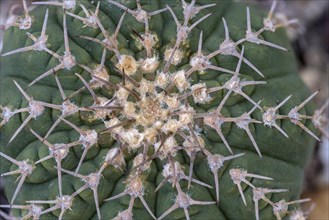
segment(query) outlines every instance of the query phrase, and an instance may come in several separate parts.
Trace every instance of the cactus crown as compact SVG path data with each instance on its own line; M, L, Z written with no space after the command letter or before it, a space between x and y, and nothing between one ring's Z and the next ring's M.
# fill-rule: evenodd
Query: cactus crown
M17 19L11 31L25 30L31 44L9 50L5 47L2 62L10 66L9 58L29 53L32 57L31 66L36 65L41 55L51 60L51 68L32 76L20 75L30 81L13 80L12 70L4 70L1 76L10 76L9 85L13 82L16 87L8 91L20 92L22 105L2 97L1 113L4 138L1 144L17 145L17 150L5 149L7 154L0 152L0 156L17 167L9 171L9 164L2 176L19 175L19 181L14 190L9 189L10 207L19 210L24 219L31 218L90 218L96 209L97 219L145 219L208 218L212 216L234 218L240 215L259 217L259 210L263 209L264 216L276 216L279 220L287 214L297 215L287 207L310 200L296 200L300 190L301 175L297 173L295 166L303 166L310 150L300 149L303 160L291 158L301 142L311 143L308 137L300 137L304 131L317 140L320 140L305 119L317 128L321 128L321 114L326 106L313 114L307 105L317 92L308 97L305 89L296 95L296 100L291 103L292 91L301 84L295 75L292 79L293 87L277 95L272 94L276 89L274 83L285 83L267 76L266 72L277 74L266 69L272 60L262 66L262 72L250 58L263 62L266 57L257 58L257 48L262 48L259 55L272 57L285 56L292 60L286 45L277 44L270 35L285 37L278 29L294 24L296 20L278 20L274 13L276 1L262 22L252 16L253 11L246 6L245 15L234 22L233 35L228 23L222 18L220 34L214 37L223 39L214 46L213 40L204 40L213 36L201 24L219 22L217 11L208 12L224 3L208 3L182 0L180 5L172 6L153 2L144 6L139 0L122 3L112 0L95 2L68 0L33 3L39 5L55 5L37 9L30 15L24 0L25 15ZM53 47L57 43L52 33L56 19L61 20L62 49L56 51ZM44 85L50 86L57 97L53 99L42 95ZM275 167L278 162L278 169L286 169L291 176L285 177ZM113 18L115 25L106 21L106 12ZM293 145L286 155L280 155L289 144ZM298 186L285 184L295 177ZM42 196L41 190L56 187ZM22 123L16 122L20 114L24 115ZM231 6L233 11L241 11L241 7ZM272 146L282 145L276 153ZM241 30L240 23L244 23L245 34ZM34 195L27 196L30 186ZM228 60L218 60L217 57L229 57ZM158 30L157 25L163 25L164 31ZM272 65L280 65L276 57ZM266 143L267 138L277 143ZM39 187L45 181L50 185ZM286 137L272 137L280 134ZM293 139L289 143L285 138Z

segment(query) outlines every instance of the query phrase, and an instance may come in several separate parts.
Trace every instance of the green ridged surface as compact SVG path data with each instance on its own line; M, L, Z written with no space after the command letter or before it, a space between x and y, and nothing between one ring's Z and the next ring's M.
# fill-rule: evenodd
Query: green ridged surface
M300 128L294 125L288 120L278 120L277 122L290 138L286 138L275 129L259 124L249 126L264 158L258 156L245 131L237 128L234 124L225 124L223 132L235 153L246 152L243 157L226 162L219 172L220 205L193 206L188 210L192 219L255 219L251 188L243 185L247 206L244 206L237 187L233 184L228 172L230 168L244 168L249 172L271 177L273 181L250 179L253 185L275 189L289 189L289 192L273 194L269 198L273 201L298 199L302 189L303 169L313 150L314 140ZM247 87L245 91L255 101L262 100L261 106L273 107L290 95L294 96L279 110L279 114L288 114L289 110L311 95L298 76L294 55L283 28L274 33L265 33L261 35L265 40L281 45L291 50L286 52L261 45L245 43L245 57L255 65L265 76L267 84ZM0 105L18 108L26 107L27 103L13 83L14 79L24 88L34 79L42 73L58 64L57 60L44 52L30 52L1 57ZM189 47L185 49L188 57L196 51L200 29L204 32L204 52L211 52L217 49L220 42L224 41L224 28L221 18L225 16L230 32L230 37L235 41L244 37L246 26L246 10L244 4L227 1L197 0L200 5L216 2L217 6L200 12L192 21L210 12L213 14L194 29L189 37ZM18 160L27 159L35 161L48 155L48 148L29 132L30 127L43 137L61 112L47 108L41 117L32 120L9 145L8 142L14 132L29 114L25 113L16 115L1 130L0 151ZM58 194L56 162L52 159L40 164L26 180L17 197L15 204L23 204L27 200L52 200ZM98 190L102 217L109 220L128 207L130 198L126 196L113 201L102 202L107 198L123 191L127 173L122 173L110 166L105 169ZM100 62L102 49L98 44L79 38L78 35L82 35L102 38L100 29L82 28L82 22L67 16L71 50L77 62L90 66ZM172 205L177 192L168 183L155 194L154 190L163 178L161 172L163 163L158 159L152 162L152 168L146 180L146 192L145 199L153 212L158 217ZM151 18L150 29L160 37L157 47L161 59L165 48L175 43L176 26L169 12L165 12ZM99 143L90 149L79 173L86 174L97 171L108 150L117 144L108 134L100 135ZM62 8L50 6L47 30L49 48L61 55L64 50L62 22ZM129 27L133 27L138 32L143 32L143 26L128 14L119 33L120 52L133 55L136 59L145 55L138 48ZM97 219L92 191L87 189L75 198L72 209L65 213L64 219ZM26 91L34 99L56 104L60 104L62 100L53 76L48 76ZM58 71L58 76L67 95L84 86L73 73L80 73L86 80L91 77L78 66L70 70ZM10 28L5 32L3 53L32 44L23 31L16 28ZM101 5L100 20L109 33L113 32L123 11L116 7L102 0ZM202 133L209 151L226 155L230 154L215 131L204 125ZM214 187L213 175L209 168L205 157L198 152L194 167L194 177ZM78 133L62 122L48 138L49 143L70 142L78 140ZM225 106L228 114L237 117L251 109L253 104L238 96L231 96ZM193 74L193 83L204 82L209 85L222 85L231 75L207 70L204 75ZM142 1L143 9L151 11L170 5L181 20L181 3L177 0L164 0L162 1ZM102 121L88 121L88 113L80 113L66 118L83 128L93 128L100 132L104 127ZM192 184L189 194L193 199L203 201L216 201L215 190ZM83 150L81 146L75 146L61 163L64 169L75 170ZM71 194L83 185L83 181L63 173L63 194ZM39 36L46 7L42 6L32 11L35 20L29 32ZM239 59L231 56L218 56L211 61L221 67L234 70ZM267 14L255 7L251 7L252 23L253 31L262 28L262 17ZM136 199L133 211L135 219L152 219L140 201ZM91 105L93 101L89 93L85 92L73 98L74 103L80 106ZM9 199L13 196L16 176L4 178L5 192ZM261 80L263 79L244 63L241 68L242 78ZM260 219L274 219L271 207L264 202L260 202ZM114 53L108 52L106 60L106 65L110 73L110 80L118 80L111 58ZM218 105L223 96L222 91L210 104L197 106L202 112ZM179 153L176 157L185 168L188 175L189 157L184 153ZM17 168L1 157L1 173ZM165 219L182 219L186 216L181 208L169 215ZM97 93L111 98L114 90L98 89ZM42 215L41 219L56 219L60 211ZM310 103L300 111L312 116L314 109ZM261 121L262 112L257 110L251 116ZM80 1L88 8L94 10L95 6L86 1ZM125 158L129 165L131 160L134 153L130 152ZM186 57L177 68L182 68L189 62ZM80 7L76 7L73 13L83 15ZM137 7L133 0L126 4L130 8ZM183 190L187 188L187 181L181 181ZM16 215L25 214L15 210ZM307 127L313 127L307 122Z

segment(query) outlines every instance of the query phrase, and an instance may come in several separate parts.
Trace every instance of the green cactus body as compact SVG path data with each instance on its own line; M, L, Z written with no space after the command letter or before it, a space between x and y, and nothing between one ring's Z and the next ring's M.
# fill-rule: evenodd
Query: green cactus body
M179 0L141 1L141 10L133 0L121 0L116 3L101 0L98 14L94 15L98 1L79 1L75 6L39 6L31 12L32 26L27 31L13 26L5 32L3 54L1 61L1 89L2 123L0 145L1 153L1 173L17 170L17 161L29 160L31 172L24 171L22 187L17 191L17 174L4 177L5 193L11 201L16 190L17 195L12 202L14 215L38 217L39 209L33 215L29 207L15 209L15 205L35 205L43 208L39 219L113 219L152 219L152 215L157 218L174 219L254 219L256 203L260 219L276 219L273 204L283 199L287 201L298 200L302 189L303 169L313 149L314 139L301 128L292 122L294 118L289 112L309 97L309 92L297 75L296 62L284 29L280 28L273 32L265 30L255 39L240 41L245 38L247 26L246 5L228 1L198 0L194 6ZM46 43L38 48L44 51L44 46L52 52L33 50L6 55L10 51L33 45L33 41L27 36L27 32L37 37L41 35L47 8ZM252 32L264 28L263 19L267 14L256 7L250 7ZM225 40L225 28L222 18L226 20L231 42L238 42L232 47L218 49ZM298 110L301 115L312 115L314 111L311 103ZM258 42L257 38L278 45L283 48L274 48ZM80 4L86 8L90 19L86 23L71 15L83 18L88 16ZM289 99L273 113L269 111L291 95ZM311 121L303 119L301 123L314 131ZM239 177L244 177L240 180L246 206L239 191ZM13 139L14 134L23 122L28 122ZM57 120L58 124L48 136L48 132ZM41 205L39 201L49 201L54 203ZM208 59L209 55L217 50L218 54ZM118 4L123 5L130 10L122 10ZM271 191L262 197L265 188ZM209 5L198 12L197 7ZM63 7L67 13L63 22ZM144 14L160 10L158 14ZM64 41L66 34L67 29L68 42ZM177 23L172 15L177 15ZM185 13L191 9L192 14ZM42 79L34 80L43 75ZM297 207L292 205L289 210Z

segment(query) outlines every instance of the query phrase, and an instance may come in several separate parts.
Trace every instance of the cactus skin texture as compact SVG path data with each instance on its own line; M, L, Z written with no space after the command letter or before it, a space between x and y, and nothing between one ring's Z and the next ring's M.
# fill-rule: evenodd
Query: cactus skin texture
M313 151L314 139L309 134L317 133L310 119L315 110L311 102L301 107L299 113L310 117L294 123L290 110L299 105L311 95L298 76L295 59L284 28L279 28L274 32L265 29L258 37L263 41L259 44L241 40L246 37L247 23L246 5L229 1L199 0L193 5L186 4L184 9L203 9L183 15L184 0L140 1L142 9L150 13L164 8L157 14L145 18L133 0L108 1L102 0L99 7L99 13L95 16L97 1L78 1L76 5L40 5L28 14L32 17L32 26L26 30L13 26L5 32L3 54L1 58L1 101L3 122L0 130L1 174L18 169L19 161L27 160L31 170L23 170L15 175L4 176L5 192L11 204L15 216L45 219L151 219L155 217L159 219L279 219L290 214L288 210L278 214L273 211L283 199L287 202L298 200L302 189L303 169ZM33 45L33 41L27 36L27 32L36 36L48 36L45 46L55 54L34 50L11 54L7 52ZM225 38L224 17L226 21L230 39L239 43L233 55L225 55L224 49L209 60L201 60L218 49ZM263 27L263 19L268 13L250 4L251 30L255 32ZM103 71L107 71L109 78L99 75L91 78L91 74L102 62L104 43L108 43ZM275 125L265 120L271 119L268 110L291 96L272 116L278 116ZM238 93L226 82L239 76L244 87ZM64 114L63 100L68 100L78 108L68 114ZM95 19L84 23L72 14L86 18L81 3ZM22 111L5 119L6 108ZM198 24L186 32L186 38L176 32L192 26ZM290 211L296 210L301 199L288 207ZM46 33L42 35L42 27L47 13ZM48 132L57 120L58 124L48 136ZM13 137L24 121L28 123ZM222 67L220 71L208 68L209 66ZM42 208L31 211L31 204ZM212 13L199 23L194 23L208 14ZM240 62L241 66L237 74L233 74ZM264 41L280 46L263 45ZM111 39L119 25L117 37ZM41 80L34 80L47 71ZM66 23L63 19L64 7L66 12ZM66 28L68 42L64 41ZM50 155L49 160L38 161ZM196 71L187 74L194 66ZM141 161L151 161L140 166ZM230 90L229 99L224 98ZM171 49L177 46L174 55ZM172 54L172 65L168 60ZM20 173L22 178L15 182ZM130 10L122 10L123 5ZM122 17L124 23L118 25ZM119 123L123 126L111 127ZM238 186L244 191L241 195ZM174 14L178 17L175 24ZM22 186L18 188L21 179Z

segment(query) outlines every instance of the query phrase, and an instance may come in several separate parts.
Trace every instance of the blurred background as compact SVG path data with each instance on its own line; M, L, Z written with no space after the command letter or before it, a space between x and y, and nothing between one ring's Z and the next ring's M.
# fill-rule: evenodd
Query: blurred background
M299 73L301 77L310 90L314 92L320 89L319 94L315 97L314 101L318 107L321 107L329 97L329 4L329 0L280 0L276 12L286 15L289 19L296 18L299 20L299 24L288 28L288 33L294 48L299 64ZM312 198L312 202L303 207L304 211L309 212L309 219L329 219L329 143L327 139L322 138L322 143L318 143L313 156L305 171L305 180L303 198ZM0 53L1 53L3 34L7 23L14 21L16 16L22 14L22 5L21 0L0 0ZM273 0L254 0L253 2L257 1L264 9L269 10ZM0 178L0 204L7 204L7 201L3 194L2 187L2 182ZM327 132L329 132L329 125L326 126ZM29 6L32 0L27 0ZM7 213L8 210L1 210ZM239 0L245 2L247 0ZM327 110L327 116L329 115Z

